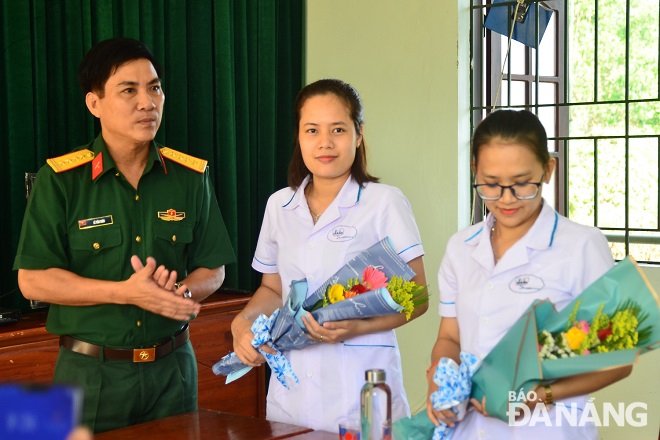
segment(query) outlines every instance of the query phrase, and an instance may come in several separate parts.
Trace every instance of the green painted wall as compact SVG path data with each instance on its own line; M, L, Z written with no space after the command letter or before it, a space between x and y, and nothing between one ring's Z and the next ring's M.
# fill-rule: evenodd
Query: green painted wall
M425 373L439 326L437 272L447 239L459 229L468 225L469 211L468 174L469 144L469 4L467 0L308 0L306 7L306 82L328 77L336 77L353 84L361 94L365 107L365 136L369 149L370 170L384 182L401 188L412 204L425 248L425 269L432 297L429 310L424 316L397 331L402 354L406 388L413 412L423 407L426 395ZM648 426L644 428L601 428L602 439L657 439L660 422L660 376L657 365L660 361L660 349L641 358L631 377L595 395L595 402L646 402L648 406ZM653 285L660 286L660 272L647 271Z

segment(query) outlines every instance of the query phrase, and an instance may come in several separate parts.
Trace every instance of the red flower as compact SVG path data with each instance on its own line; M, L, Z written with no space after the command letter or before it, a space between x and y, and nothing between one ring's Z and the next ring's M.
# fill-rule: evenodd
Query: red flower
M601 341L605 340L608 336L612 334L611 323L610 324L607 328L599 330L597 334L597 335L600 341Z
M361 284L357 284L353 286L352 286L350 290L344 292L345 299L346 298L350 298L356 296L369 290L366 287Z

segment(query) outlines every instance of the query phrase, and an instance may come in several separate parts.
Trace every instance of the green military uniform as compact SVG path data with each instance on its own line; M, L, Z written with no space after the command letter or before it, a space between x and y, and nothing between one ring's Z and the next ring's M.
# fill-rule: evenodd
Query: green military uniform
M135 190L118 171L100 135L96 140L67 155L52 160L39 171L27 207L14 268L27 269L61 268L88 278L115 281L127 280L133 273L129 258L137 254L143 262L150 256L170 270L176 270L180 279L199 267L214 268L234 262L234 255L204 161L154 144L150 146L147 165ZM196 409L197 391L197 372L194 354L189 342L169 356L151 363L137 363L99 359L61 349L54 381L79 383L85 390L84 422L98 432L168 415ZM185 323L154 314L136 306L109 304L81 307L51 304L46 329L53 334L68 335L87 342L108 347L129 348L148 346L172 337Z

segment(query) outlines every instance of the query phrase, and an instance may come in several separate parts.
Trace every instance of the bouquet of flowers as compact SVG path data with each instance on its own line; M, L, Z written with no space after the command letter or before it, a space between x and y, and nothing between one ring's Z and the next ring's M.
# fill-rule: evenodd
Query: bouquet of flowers
M319 324L329 321L365 318L405 312L408 320L416 307L428 301L427 286L420 286L410 280L416 275L413 270L395 253L390 238L386 237L348 262L314 292L308 295L307 283L305 279L292 282L289 295L283 308L277 310L269 317L261 314L254 322L251 329L255 335L252 344L256 349L265 343L279 352L275 355L262 352L273 372L283 386L287 387L286 376L298 383L297 377L281 351L302 349L318 342L306 336L302 317L310 313ZM224 357L213 366L214 374L227 376L227 383L239 378L249 371L250 367L245 366L233 351Z
M481 366L472 378L472 396L480 401L486 395L486 409L489 414L504 421L509 421L510 392L525 396L541 381L551 381L566 377L634 363L638 355L660 347L660 300L633 259L629 257L620 262L588 287L562 311L557 312L549 301L536 301L514 324L507 333L483 360Z
M384 300L388 302L390 297L393 302L392 307L400 313L405 313L407 320L409 320L416 307L428 301L428 293L425 286L421 286L400 276L394 275L389 280L383 271L374 266L367 266L364 270L361 277L349 279L345 284L337 283L328 286L322 299L318 300L311 310L314 311L331 306L347 299L355 298L360 295L382 295ZM333 308L327 308L327 312ZM387 292L382 291L383 287Z
M541 360L573 357L595 353L604 353L617 350L633 349L640 344L644 344L650 334L649 327L640 329L641 323L646 320L648 314L642 313L639 307L632 301L628 301L617 309L611 316L603 312L604 304L601 305L590 323L585 320L578 321L576 318L581 301L576 301L565 330L554 334L545 329L538 334L539 348L539 355Z

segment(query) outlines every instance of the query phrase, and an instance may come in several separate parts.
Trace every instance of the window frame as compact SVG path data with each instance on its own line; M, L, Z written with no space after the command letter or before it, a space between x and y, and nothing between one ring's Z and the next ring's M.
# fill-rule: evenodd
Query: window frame
M594 140L593 177L594 181L593 214L593 226L600 227L610 243L624 243L625 255L631 254L631 244L660 244L660 190L658 197L658 219L655 228L632 228L630 221L631 212L629 194L630 155L629 141L636 137L630 133L628 119L625 124L625 131L622 135L596 136L570 136L569 118L571 108L587 104L622 104L626 106L626 118L630 104L648 99L634 100L629 97L630 84L628 80L631 64L629 55L630 37L630 0L626 1L626 20L625 97L623 101L599 100L595 91L591 102L570 102L568 86L569 74L567 17L569 4L566 0L525 0L531 3L530 8L539 8L538 3L542 3L554 10L554 55L555 75L539 75L539 68L539 50L524 46L524 73L511 73L512 62L509 57L501 81L506 84L507 95L496 97L506 45L507 36L502 36L484 27L487 10L494 7L508 7L511 15L516 4L516 0L500 2L495 6L492 0L473 0L471 7L470 34L470 51L472 63L470 73L471 88L470 93L470 133L492 108L502 108L502 102L511 103L512 90L511 82L524 83L524 104L503 106L512 109L527 109L535 113L552 107L554 119L554 132L547 131L549 144L554 144L554 150L549 153L557 159L554 180L554 208L561 214L569 218L569 163L568 148L572 140ZM625 176L624 227L607 227L599 223L598 212L599 207L598 188L598 142L611 139L623 139L625 143ZM551 104L539 104L539 83L555 83L555 102ZM485 207L476 194L471 193L473 207L472 220L475 223L484 219ZM594 48L594 89L598 87L598 50ZM598 46L598 16L596 16L594 45ZM660 261L638 259L645 263L660 264ZM657 137L660 156L660 133L645 137ZM656 183L660 188L660 172ZM649 101L660 101L659 96ZM538 24L536 30L538 36Z

